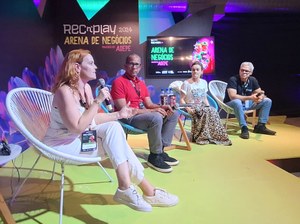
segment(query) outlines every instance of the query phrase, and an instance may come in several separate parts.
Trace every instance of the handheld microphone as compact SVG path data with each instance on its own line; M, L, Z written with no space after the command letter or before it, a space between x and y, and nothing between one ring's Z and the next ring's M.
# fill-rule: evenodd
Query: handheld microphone
M106 99L104 100L105 104L106 107L109 112L113 112L113 108L111 103L110 100L111 99ZM98 88L101 89L105 87L105 80L102 78L101 77L98 81Z

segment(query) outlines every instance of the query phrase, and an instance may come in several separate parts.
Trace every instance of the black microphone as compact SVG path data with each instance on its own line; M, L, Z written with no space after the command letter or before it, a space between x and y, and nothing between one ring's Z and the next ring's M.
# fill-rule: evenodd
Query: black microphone
M109 112L113 112L113 108L111 103L110 100L111 99L106 99L104 100L105 104L106 107ZM96 88L99 88L99 93L100 92L100 88L101 89L105 87L105 80L102 78L101 77L98 81L98 87Z

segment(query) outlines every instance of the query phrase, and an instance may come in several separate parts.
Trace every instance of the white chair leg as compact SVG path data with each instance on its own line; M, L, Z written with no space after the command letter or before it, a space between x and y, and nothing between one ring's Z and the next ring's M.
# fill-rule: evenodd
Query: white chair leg
M97 162L98 164L101 168L108 178L109 178L110 182L113 182L113 180L109 174L107 172L100 162Z
M64 165L62 162L61 167L61 187L60 192L61 190L60 195L60 211L59 220L59 224L62 224L63 212L64 196Z
M11 206L14 201L16 197L19 193L21 189L27 180L29 176L35 167L41 156L41 154L39 154L33 165L26 176L22 183L20 184L15 193L14 193L10 202L10 204Z

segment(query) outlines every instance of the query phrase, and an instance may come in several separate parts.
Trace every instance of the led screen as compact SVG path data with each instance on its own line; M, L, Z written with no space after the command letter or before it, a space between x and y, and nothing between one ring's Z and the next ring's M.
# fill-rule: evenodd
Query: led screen
M210 37L167 37L157 36L155 37L147 37L146 66L147 66L146 73L147 78L159 78L190 77L191 73L190 66L193 61L198 60L203 64L204 68L204 74L213 74L215 70L214 37L208 36Z

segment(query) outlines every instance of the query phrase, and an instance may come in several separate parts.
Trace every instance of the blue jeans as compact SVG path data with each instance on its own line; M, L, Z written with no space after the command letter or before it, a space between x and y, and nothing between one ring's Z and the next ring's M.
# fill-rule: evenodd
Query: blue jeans
M269 115L272 104L272 100L271 99L266 97L259 103L253 103L251 100L248 108L245 108L241 100L237 99L232 100L232 101L226 103L226 104L234 109L234 112L237 119L241 128L243 126L247 126L247 125L244 112L246 110L255 110L253 109L259 110L258 118L258 122L266 124L269 118Z
M134 116L128 119L121 119L122 122L126 123L135 127L143 130L147 132L148 139L150 151L155 154L161 154L163 151L163 147L170 146L172 141L175 130L179 115L178 111L175 110L173 115L163 118L159 112L152 112L140 114Z

